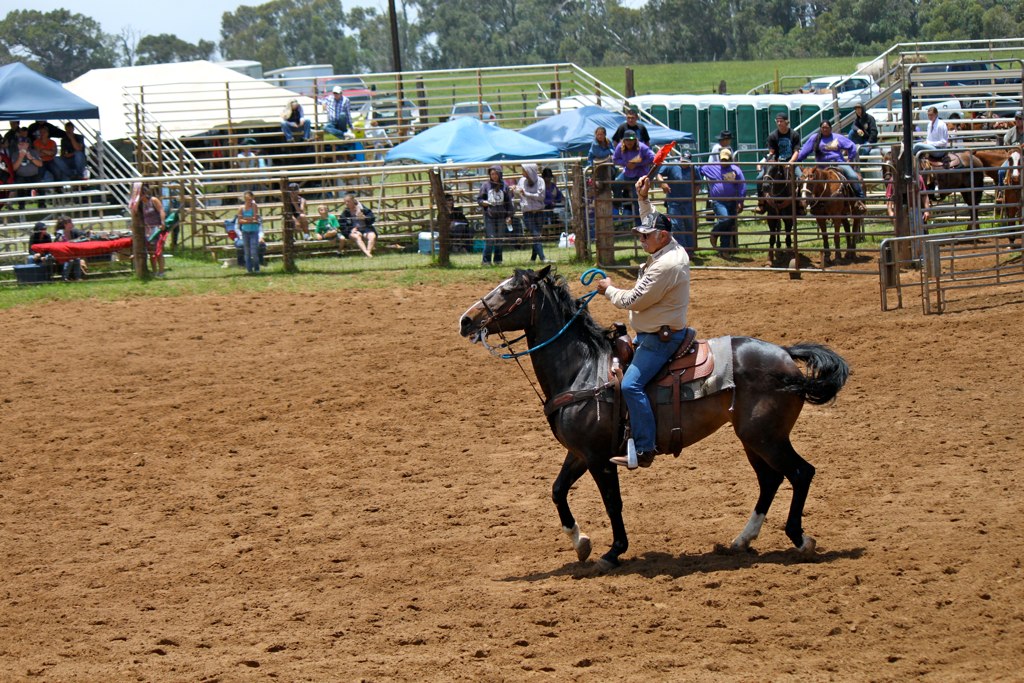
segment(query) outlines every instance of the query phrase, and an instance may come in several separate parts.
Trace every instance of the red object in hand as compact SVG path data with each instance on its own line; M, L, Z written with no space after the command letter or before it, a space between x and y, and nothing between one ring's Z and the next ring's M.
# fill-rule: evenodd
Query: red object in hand
M648 180L649 179L653 178L656 173L658 168L667 157L676 145L676 141L672 141L661 147L655 156L652 163L652 167L650 171L647 175Z

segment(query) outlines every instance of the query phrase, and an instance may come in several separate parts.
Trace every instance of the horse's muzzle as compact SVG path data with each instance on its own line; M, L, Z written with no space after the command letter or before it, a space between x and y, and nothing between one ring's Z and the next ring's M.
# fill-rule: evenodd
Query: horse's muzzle
M480 341L486 337L487 333L486 329L480 326L479 323L468 315L463 315L460 321L460 335L469 338L471 342L476 343Z

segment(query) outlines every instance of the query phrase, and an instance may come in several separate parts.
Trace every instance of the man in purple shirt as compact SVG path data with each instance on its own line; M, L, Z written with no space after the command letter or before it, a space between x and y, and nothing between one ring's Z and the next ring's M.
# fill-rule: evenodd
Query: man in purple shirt
M719 153L720 162L710 162L699 169L708 186L708 196L715 213L718 218L710 236L712 246L725 254L734 252L738 245L736 216L742 212L747 188L742 170L733 161L732 149L724 146Z
M855 205L854 212L863 213L865 209L863 201L864 193L861 178L849 163L857 161L857 145L844 135L832 132L831 121L823 120L818 131L808 137L797 156L796 161L802 161L813 153L816 161L821 165L835 165L849 181L858 200Z

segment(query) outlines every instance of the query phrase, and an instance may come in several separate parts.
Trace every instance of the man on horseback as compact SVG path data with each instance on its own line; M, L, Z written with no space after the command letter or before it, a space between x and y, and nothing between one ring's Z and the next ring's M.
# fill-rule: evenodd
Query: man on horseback
M688 253L671 236L672 225L666 215L655 212L648 198L651 179L644 175L635 184L642 223L633 229L649 258L639 270L637 281L631 289L621 289L614 286L608 276L597 282L597 288L615 307L630 310L630 322L636 333L634 357L621 382L621 392L629 412L632 434L637 452L637 463L643 467L650 467L656 454L656 427L654 413L645 392L646 385L678 349L685 336L689 298L690 271ZM618 456L610 459L617 465L628 466L627 457Z
M948 129L945 122L938 118L938 109L932 105L927 111L929 122L925 141L913 143L912 152L915 156L922 151L927 151L930 157L941 157L944 168L949 168L948 149L950 145Z
M816 161L822 165L834 165L848 180L856 200L853 206L853 212L860 214L865 213L864 194L863 185L859 175L850 164L857 161L857 146L847 137L837 133L833 133L830 121L824 119L820 125L819 131L809 137L800 150L795 161L802 161L813 153Z
M798 132L790 128L789 115L784 112L776 113L775 120L777 127L769 136L767 140L768 153L764 161L795 162L801 147L801 138ZM758 206L755 213L766 213L768 208L764 199L768 193L766 186L763 180L767 172L767 166L759 166L757 180Z

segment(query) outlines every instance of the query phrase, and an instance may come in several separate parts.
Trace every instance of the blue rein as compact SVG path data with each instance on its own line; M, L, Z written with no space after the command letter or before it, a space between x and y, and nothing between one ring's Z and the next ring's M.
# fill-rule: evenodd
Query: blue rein
M536 346L517 353L504 353L497 356L503 359L516 359L530 354L543 348L553 342L565 332L569 327L586 309L590 302L599 292L595 289L579 298L581 305L578 309L565 325L553 336L547 340ZM580 275L580 280L583 285L588 286L598 277L603 278L607 275L603 271L597 268L590 268Z

